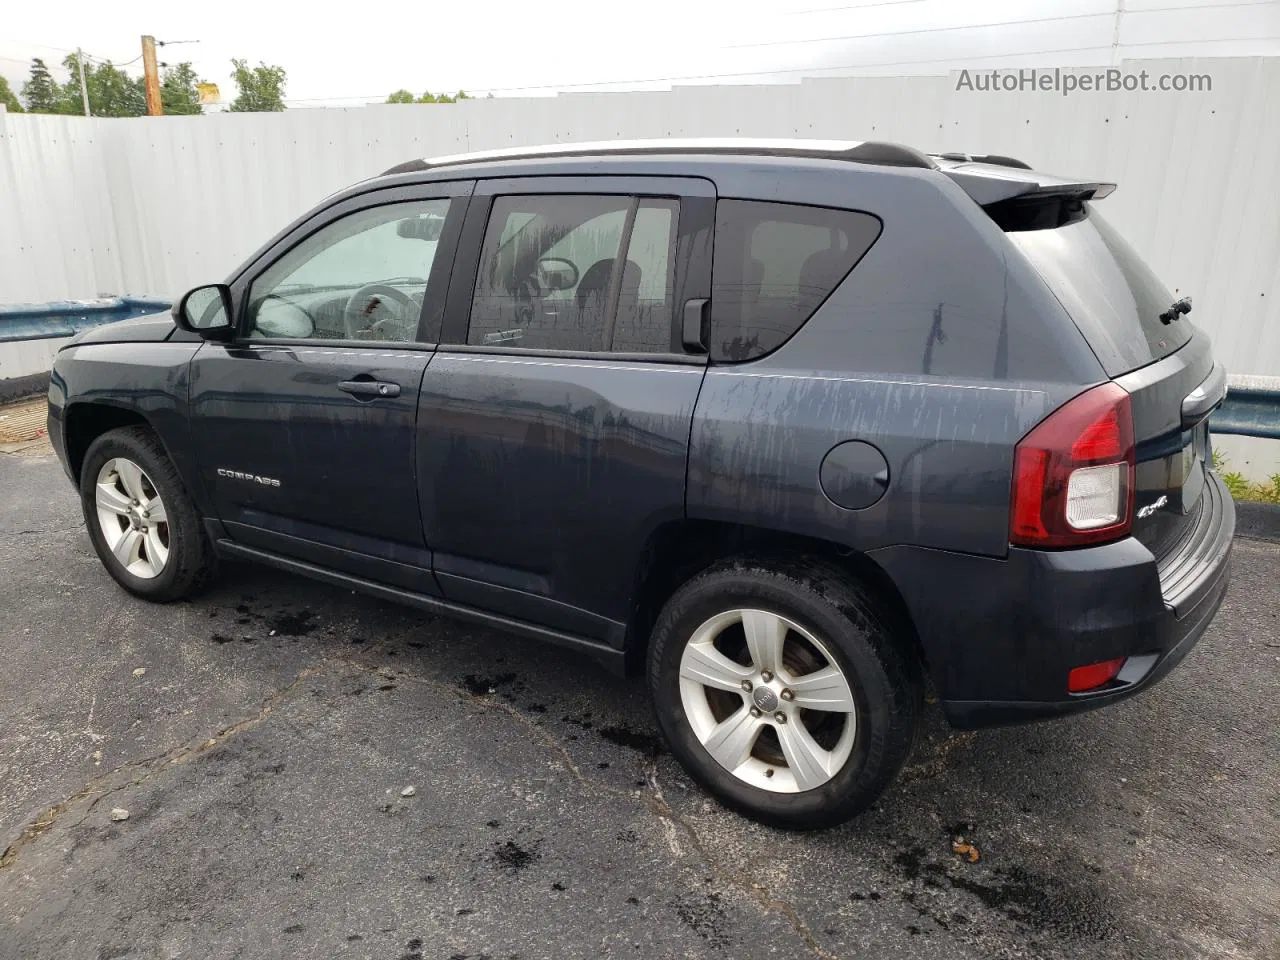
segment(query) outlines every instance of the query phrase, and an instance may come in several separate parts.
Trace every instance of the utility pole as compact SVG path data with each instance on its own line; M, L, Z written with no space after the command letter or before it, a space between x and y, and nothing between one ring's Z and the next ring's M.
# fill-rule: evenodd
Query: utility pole
M154 37L150 35L145 35L141 37L142 47L142 55L145 79L145 85L147 112L148 116L163 116L163 109L155 49L156 43Z
M81 49L77 48L76 55L81 89L84 114L87 117L92 115L91 113L84 68L84 56Z

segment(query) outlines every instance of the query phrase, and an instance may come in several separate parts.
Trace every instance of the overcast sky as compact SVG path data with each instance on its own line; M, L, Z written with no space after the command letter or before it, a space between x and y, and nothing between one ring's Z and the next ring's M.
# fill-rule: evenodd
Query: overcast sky
M89 55L123 64L138 59L143 32L163 41L200 41L161 48L161 61L190 60L202 78L217 82L228 99L236 93L229 77L231 57L278 64L288 70L287 99L294 108L381 100L394 89L542 94L600 85L602 89L665 87L674 82L747 82L839 73L942 73L960 67L1107 64L1113 57L1280 55L1280 0L1124 0L1124 16L1116 17L1117 0L813 0L650 0L625 4L606 0L473 0L469 3L381 0L329 5L263 0L221 0L212 4L141 1L114 3L60 0L9 4L0 27L0 71L18 91L34 55L54 66L78 45Z

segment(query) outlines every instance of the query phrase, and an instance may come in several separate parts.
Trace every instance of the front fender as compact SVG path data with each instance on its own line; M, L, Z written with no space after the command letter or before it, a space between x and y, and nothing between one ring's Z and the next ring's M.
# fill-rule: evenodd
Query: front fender
M157 434L202 515L210 515L210 502L199 476L190 427L189 392L189 364L202 343L164 341L98 344L81 344L64 349L56 358L51 372L49 395L49 433L53 446L73 482L77 482L81 460L93 438L118 425L142 421Z

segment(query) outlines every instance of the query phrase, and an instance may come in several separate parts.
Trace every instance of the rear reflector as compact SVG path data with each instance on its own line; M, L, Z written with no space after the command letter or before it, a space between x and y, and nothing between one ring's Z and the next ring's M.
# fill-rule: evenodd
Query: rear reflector
M1122 657L1075 668L1070 671L1068 679L1068 692L1073 693L1082 693L1098 689L1110 683L1120 672L1126 662L1126 658Z

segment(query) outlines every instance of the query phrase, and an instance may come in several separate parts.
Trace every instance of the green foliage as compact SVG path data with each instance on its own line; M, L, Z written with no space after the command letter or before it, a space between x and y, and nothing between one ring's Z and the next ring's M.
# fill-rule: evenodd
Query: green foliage
M141 77L132 78L123 70L108 62L96 65L85 61L85 83L88 93L90 112L96 117L133 117L146 115L145 85ZM62 89L61 113L76 114L83 112L78 56L70 53L62 63L69 73L69 79Z
M15 113L20 113L24 112L21 103L13 92L6 78L0 75L0 104L4 105L8 112Z
M164 115L194 115L202 112L196 85L198 76L187 61L163 70L161 82L161 95Z
M433 94L429 91L425 92L419 97L415 98L411 92L401 88L389 95L386 103L410 104L414 103L425 104L450 103L471 99L465 92L460 90L455 95L441 94Z
M1248 480L1238 471L1222 472L1228 461L1218 452L1214 451L1212 458L1213 469L1219 472L1222 480L1227 487L1234 500L1254 501L1280 504L1280 473L1272 474L1266 482L1254 483Z
M249 68L246 60L233 59L233 78L240 93L230 107L231 112L277 112L285 110L283 96L287 77L285 69L278 66L269 66L262 61L257 67Z
M145 83L141 77L131 77L122 69L109 62L95 64L86 57L84 73L91 114L98 117L133 117L146 115ZM29 79L23 84L22 95L30 112L75 115L84 114L78 55L70 54L62 62L69 76L65 84L57 84L42 59L33 59ZM188 62L163 70L161 88L163 108L166 114L197 114L201 112L196 85L196 74ZM8 88L0 88L1 99Z
M1227 487L1233 499L1240 500L1249 499L1248 494L1250 485L1241 473L1233 471L1222 474L1221 478Z
M21 95L31 113L56 113L63 112L60 108L62 99L60 86L53 78L42 59L34 58L31 63L29 79L23 84Z

